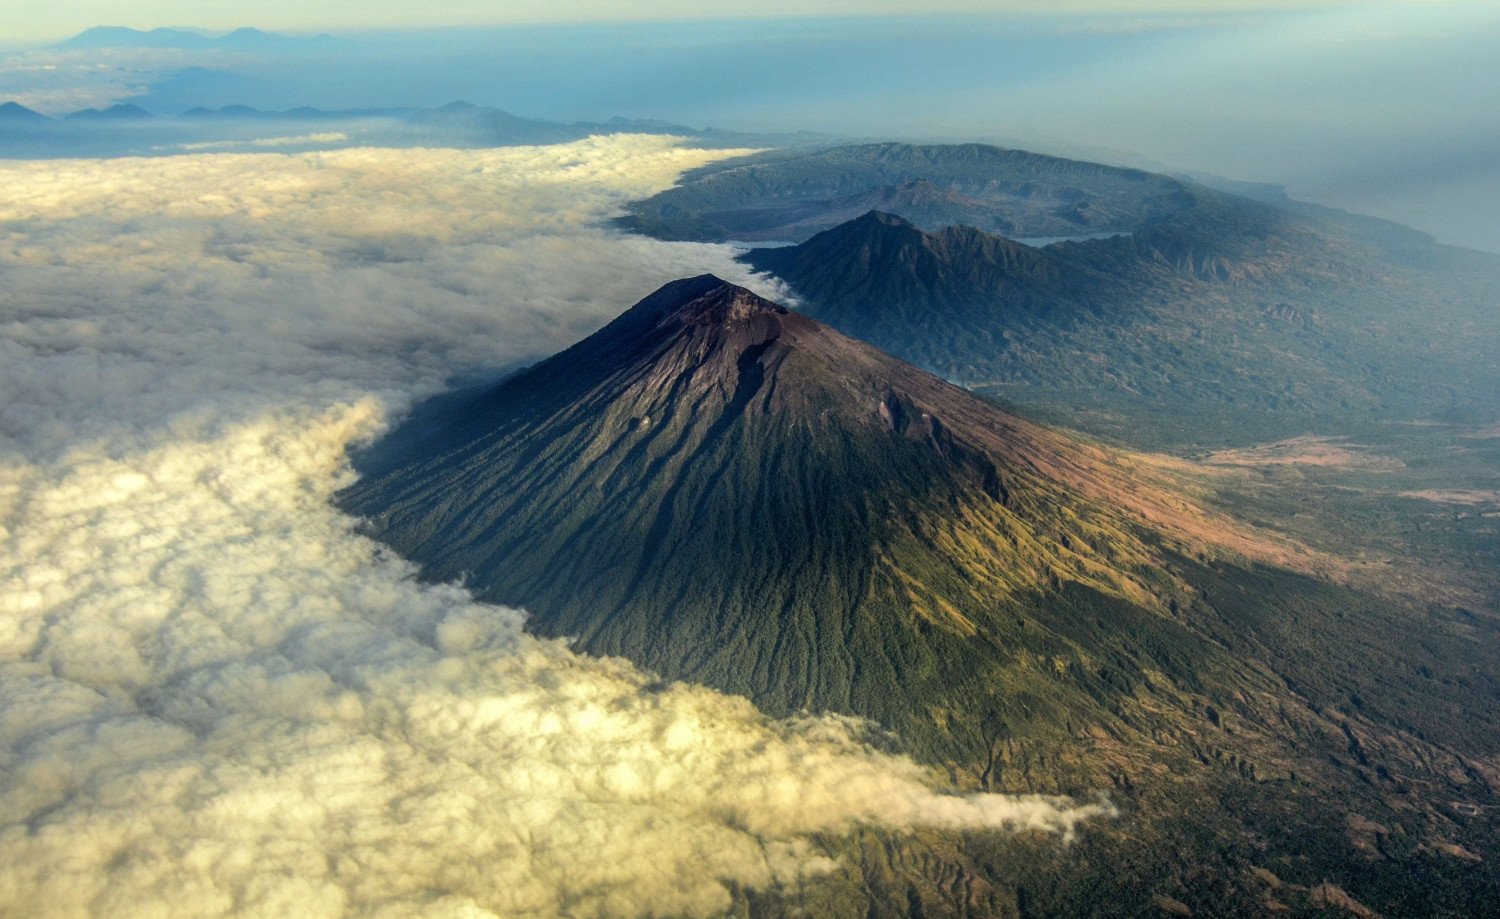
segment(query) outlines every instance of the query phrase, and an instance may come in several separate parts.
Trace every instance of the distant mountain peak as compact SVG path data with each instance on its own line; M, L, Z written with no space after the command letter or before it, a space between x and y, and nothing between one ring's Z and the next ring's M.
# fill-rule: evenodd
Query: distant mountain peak
M76 35L57 44L57 48L86 48L127 47L172 48L187 49L211 47L214 40L197 32L182 29L164 28L141 30L120 26L96 26L84 30Z
M157 118L156 115L136 105L127 103L119 103L103 109L89 108L65 116L66 119L79 120L148 120Z
M1138 624L1158 621L1166 546L1250 543L1227 523L1163 492L1123 461L1027 422L873 348L709 274L667 284L576 345L490 388L425 411L359 463L365 477L340 503L368 520L369 530L443 579L464 576L482 599L524 603L543 634L575 636L586 651L630 657L672 679L698 679L752 697L775 712L830 708L879 720L937 751L962 749L930 711L987 697L992 670L1011 659L994 642L1033 641L1050 648L1045 607L1060 634L1072 628L1075 601L1097 616L1129 615Z
M919 245L928 235L919 227L901 216L876 209L872 209L849 221L818 233L799 246L811 246L836 244L840 246L868 245L878 241L886 244L905 245Z
M951 226L932 233L897 215L872 209L860 217L822 232L798 246L752 250L741 258L758 268L772 271L802 288L820 289L811 275L821 272L836 274L842 264L866 280L877 270L882 281L909 285L954 284L988 292L998 283L1016 280L1015 272L1056 274L1052 256L1002 236L988 233L970 226ZM847 289L859 289L862 285L854 284Z
M873 209L843 226L853 228L864 228L880 226L917 229L914 224L898 215Z
M1006 237L966 225L954 225L930 232L902 216L878 210L872 210L848 222L824 231L801 245L812 246L817 242L847 244L853 240L873 241L879 240L887 244L934 249L942 253L945 261L953 258L943 250L956 246L970 247L979 246L1012 252L1021 257L1040 258L1034 249Z
M0 120L15 122L38 122L50 120L44 115L13 101L0 102Z
M830 239L863 235L878 235L898 239L913 245L931 245L945 242L981 242L987 245L1033 253L1032 248L1001 235L990 233L970 225L951 225L936 231L928 231L900 215L878 210L871 210L858 218L825 231L820 235Z
M305 43L327 43L334 39L325 34L308 37L282 35L252 27L241 27L217 38L197 30L175 28L159 28L144 30L118 26L96 26L88 29L53 46L64 49L136 48L166 48L184 50L217 49L242 50L299 45Z

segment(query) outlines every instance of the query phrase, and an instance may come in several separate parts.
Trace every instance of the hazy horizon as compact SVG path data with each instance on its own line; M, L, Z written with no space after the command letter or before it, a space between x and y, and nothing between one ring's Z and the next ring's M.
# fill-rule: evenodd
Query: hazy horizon
M1500 10L1473 4L1418 3L1198 11L897 17L867 16L555 23L438 30L345 30L334 43L246 51L155 49L107 52L34 48L0 54L0 94L54 115L95 104L128 101L160 114L235 104L271 109L437 106L458 98L528 116L566 121L632 117L749 131L812 131L871 138L996 141L1048 152L1285 185L1294 197L1404 222L1449 243L1500 252L1500 220L1490 202L1500 197L1500 126L1484 93L1461 88L1500 84Z

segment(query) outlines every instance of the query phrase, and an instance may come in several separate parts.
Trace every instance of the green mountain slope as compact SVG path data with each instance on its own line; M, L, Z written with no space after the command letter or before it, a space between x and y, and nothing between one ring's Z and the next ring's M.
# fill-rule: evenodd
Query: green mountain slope
M1134 600L1147 605L1174 586L1155 572L1159 554L1112 503L1142 501L1101 455L1017 419L840 334L708 277L667 287L582 344L501 386L399 469L356 488L350 506L373 517L375 531L442 579L464 576L486 598L525 597L540 631L576 636L590 652L628 656L672 676L697 680L750 696L774 712L827 709L870 715L910 736L942 745L939 708L958 704L957 692L980 700L986 673L1014 652L1009 615L1029 609L1032 595L1065 582L1081 592L1058 608ZM1035 636L1040 647L1087 641L1093 626L1079 622L1080 635ZM1213 524L1184 515L1179 528ZM1147 616L1142 629L1168 628Z
M1320 558L1204 510L1166 486L1142 458L1088 446L1014 416L868 346L709 276L670 284L588 339L495 387L438 401L357 461L365 477L339 498L371 531L438 579L463 578L481 597L527 607L534 631L575 637L586 652L622 655L663 674L746 694L771 713L826 709L865 716L896 732L894 742L968 787L1088 794L1107 789L1123 811L1120 823L1093 829L1075 858L1028 838L870 837L825 843L849 867L787 900L745 893L744 909L769 916L797 908L879 915L1159 915L1157 898L1254 914L1276 903L1316 916L1338 889L1378 910L1396 905L1410 881L1435 865L1445 898L1412 915L1455 915L1500 900L1487 859L1500 857L1491 832L1500 801L1500 631L1492 619L1436 606L1416 609L1314 577Z

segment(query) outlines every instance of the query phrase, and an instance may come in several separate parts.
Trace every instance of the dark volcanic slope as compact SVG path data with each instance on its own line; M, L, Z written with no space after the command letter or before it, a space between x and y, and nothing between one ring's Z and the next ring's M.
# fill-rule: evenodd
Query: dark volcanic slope
M1030 248L966 226L929 233L896 216L870 213L790 247L751 250L742 260L789 281L811 316L975 389L1052 413L1086 429L1151 446L1266 440L1311 431L1352 431L1392 418L1439 417L1484 421L1499 411L1500 260L1405 239L1395 249L1333 224L1205 189L1195 189L1191 208L1129 236Z
M1131 231L1159 222L1189 205L1183 182L1150 173L977 144L921 146L897 143L879 143L764 156L717 164L689 173L682 185L633 205L623 225L658 238L715 241L732 239L799 241L871 209L894 212L929 230L962 223L1009 236L1030 237L1070 236L1102 231Z
M1134 505L1161 518L1169 533L1210 532L1216 524L1133 487L1102 455L1010 416L872 348L709 276L666 286L595 335L468 405L432 439L390 448L379 473L352 491L347 504L372 518L374 531L441 579L466 577L484 598L525 603L543 633L576 635L591 652L629 656L655 669L749 695L776 712L827 708L870 715L912 734L930 734L929 712L996 664L995 610L1057 583L1077 585L1079 602L1109 605L1126 596L1150 604L1153 590L1168 590L1149 565L1157 557L1119 506Z
M933 753L954 754L950 730L989 708L1045 729L1065 710L1085 711L1112 695L1086 671L1050 686L1047 698L998 692L1033 666L1032 660L1111 659L1126 687L1151 671L1243 670L1210 636L1218 615L1195 614L1191 628L1171 612L1195 601L1194 578L1209 576L1184 557L1290 558L1271 544L1157 486L1146 468L1024 421L877 350L711 276L669 284L584 341L481 395L454 399L362 461L367 477L344 497L346 506L370 518L372 530L441 580L463 578L484 598L526 605L539 632L577 636L590 652L624 655L662 672L746 694L776 712L827 708L875 717ZM962 717L938 716L957 705Z
M768 710L829 709L877 718L919 756L945 765L959 785L1084 794L1107 787L1126 815L1067 857L983 837L861 843L828 899L853 915L1158 915L1161 895L1213 915L1324 915L1327 902L1347 896L1393 915L1478 916L1500 903L1489 860L1500 856L1491 826L1500 774L1500 633L1488 617L1443 609L1411 610L1271 565L1275 548L1165 490L1132 456L1091 448L1017 418L879 351L710 276L671 283L586 340L494 388L439 400L357 462L365 476L339 500L434 579L463 578L483 598L527 607L539 633L577 636L584 651L622 655L662 673L749 695ZM1032 256L998 243L1020 266ZM1410 890L1437 891L1413 906Z
M877 344L902 358L952 374L978 351L1001 353L1009 347L1005 333L1013 329L1071 325L1079 312L1090 309L1088 283L1050 250L1032 248L970 227L951 227L930 235L899 216L872 211L795 246L750 250L741 260L790 282L806 301L804 312L850 335Z
M755 251L746 260L790 281L808 314L934 372L1035 414L1134 445L1178 450L1248 445L1312 432L1356 435L1411 420L1492 423L1500 412L1500 257L1446 247L1407 227L1300 203L1249 185L1253 198L1182 179L974 144L922 146L890 143L764 154L688 172L680 186L635 204L622 225L664 239L795 241L802 244L787 252ZM1033 259L986 237L1078 237L1046 247ZM890 214L911 226L863 218L871 211ZM1106 230L1127 235L1084 239Z

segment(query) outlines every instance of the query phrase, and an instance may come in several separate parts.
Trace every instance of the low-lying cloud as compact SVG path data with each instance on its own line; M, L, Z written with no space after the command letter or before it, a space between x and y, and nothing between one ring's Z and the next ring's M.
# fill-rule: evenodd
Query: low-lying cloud
M724 247L657 242L610 232L598 224L626 201L669 183L677 172L721 155L681 149L660 138L623 137L551 147L481 151L356 149L291 155L226 154L161 158L0 162L0 306L6 319L0 342L0 381L10 398L0 405L0 447L60 448L107 432L112 439L157 442L160 426L198 409L218 417L239 417L294 399L323 405L373 392L399 407L415 395L436 390L447 374L543 356L581 337L666 280L709 269L777 296L784 291L753 280Z
M250 139L246 140L221 140L180 144L173 147L152 148L159 150L173 150L183 152L218 151L337 145L349 142L349 136L342 132L320 132L316 133Z
M409 565L356 534L327 498L348 480L345 446L374 433L448 374L521 360L574 340L668 278L710 269L746 281L724 248L619 237L598 225L619 204L714 156L648 138L611 138L557 147L478 151L356 150L294 155L227 155L0 166L0 675L0 913L34 915L601 915L717 913L729 904L728 884L786 886L833 867L806 835L858 825L1034 828L1065 833L1101 809L1055 799L938 793L914 764L863 745L858 725L836 718L766 719L746 701L689 685L662 686L623 661L591 659L521 632L522 612L474 602L461 587L418 584Z

